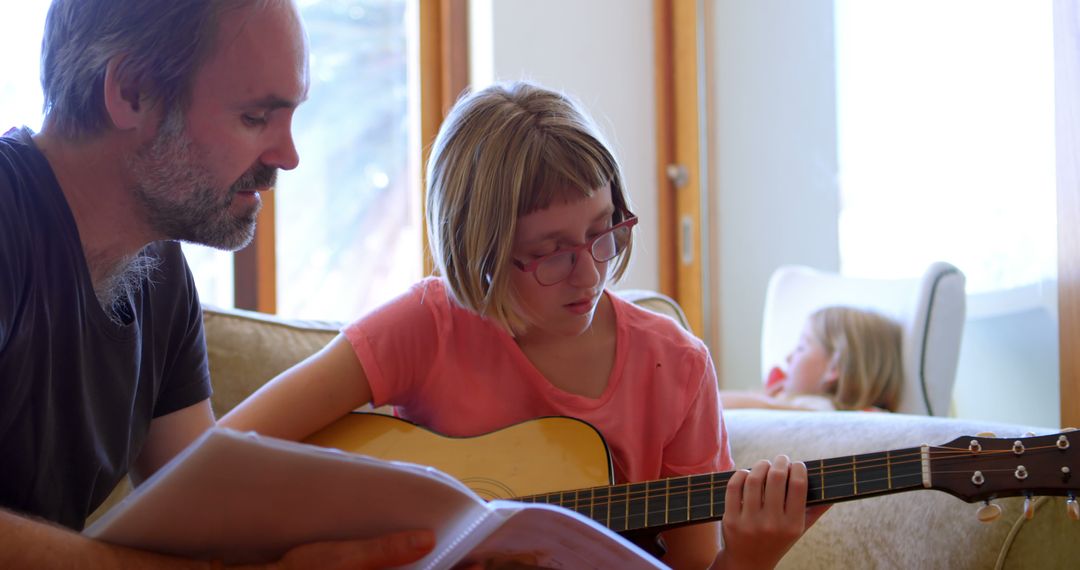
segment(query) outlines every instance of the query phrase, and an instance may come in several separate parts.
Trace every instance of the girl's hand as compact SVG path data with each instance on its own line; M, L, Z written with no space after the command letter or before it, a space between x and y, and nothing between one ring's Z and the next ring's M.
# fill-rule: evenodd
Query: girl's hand
M729 480L725 497L725 509L722 527L725 546L713 568L773 568L808 527L824 512L825 508L805 509L808 483L806 466L801 462L791 463L787 456L780 455L771 463L766 460L760 461L749 470L739 470Z

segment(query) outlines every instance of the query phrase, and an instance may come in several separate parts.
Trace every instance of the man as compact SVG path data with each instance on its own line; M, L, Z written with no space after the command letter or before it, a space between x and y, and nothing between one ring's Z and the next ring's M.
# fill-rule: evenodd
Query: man
M200 567L200 563L118 548L88 540L75 532L129 470L136 483L149 476L213 424L200 304L177 239L234 251L251 240L262 192L271 189L277 169L293 169L299 162L291 135L291 119L308 88L307 45L293 0L54 0L47 21L41 59L47 113L41 133L13 129L0 140L0 458L0 567ZM399 533L376 540L311 544L292 550L278 567L377 567L415 561L431 548L430 532Z

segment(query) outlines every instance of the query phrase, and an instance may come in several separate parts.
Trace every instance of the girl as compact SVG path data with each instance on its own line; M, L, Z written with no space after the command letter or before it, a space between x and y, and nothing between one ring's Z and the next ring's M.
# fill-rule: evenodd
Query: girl
M787 372L774 368L767 381L765 393L730 391L721 392L724 408L750 407L807 410L894 410L903 380L900 325L890 319L874 312L850 307L832 306L819 309L808 317L796 347L786 358Z
M451 110L432 148L427 175L427 231L439 277L424 279L398 298L346 327L325 349L281 375L221 420L224 426L300 440L366 402L395 405L399 415L448 436L476 436L540 416L567 415L592 423L607 439L619 483L732 469L726 433L720 415L714 370L706 346L669 319L641 309L606 291L607 281L619 279L628 264L636 218L629 209L619 165L591 121L565 96L525 83L494 86L464 98ZM676 567L772 567L805 529L806 468L780 457L737 473L729 482L723 535L727 546L721 553L717 523L683 527L663 533L669 552L664 561Z

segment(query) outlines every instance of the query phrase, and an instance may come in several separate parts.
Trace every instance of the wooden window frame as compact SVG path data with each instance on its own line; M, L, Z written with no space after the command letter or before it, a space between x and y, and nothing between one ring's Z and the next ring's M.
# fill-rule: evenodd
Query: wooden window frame
M447 112L468 83L468 0L417 0L419 7L420 125L422 158L418 163L424 166L431 145ZM262 193L263 207L252 244L234 254L234 303L237 308L273 314L277 309L275 237L276 233L274 192ZM432 267L425 233L423 237L423 266L425 275L430 273Z

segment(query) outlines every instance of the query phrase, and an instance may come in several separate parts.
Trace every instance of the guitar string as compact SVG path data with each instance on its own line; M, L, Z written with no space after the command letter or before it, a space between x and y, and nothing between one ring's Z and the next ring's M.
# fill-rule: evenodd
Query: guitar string
M859 459L859 455L848 458L833 458L826 460L816 460L810 463L840 460L840 463L808 468L808 474L812 476L824 476L850 472L854 469L866 469L893 466L902 467L922 462L922 453L916 448L911 448L913 452L899 455L881 456L870 459ZM977 453L965 448L939 447L931 448L930 455L931 461L943 462L955 458L969 458L973 453L977 455L1003 455L1012 454L1012 450L984 450ZM598 489L620 489L632 486L645 486L651 483L666 484L670 481L687 481L695 477L708 477L715 474L700 474L672 478L579 489L575 491L582 492ZM708 481L689 485L690 489L711 488L722 482ZM542 493L517 498L518 500L574 492L574 489L562 492ZM1049 450L1058 450L1057 446L1028 447L1027 452ZM735 472L716 473L729 477ZM662 492L662 489L649 489L648 492ZM645 489L631 493L645 493ZM922 472L908 476L921 475ZM681 482L680 487L678 491L682 493Z
M587 510L584 504L587 500L583 499L579 509L569 502L558 502L552 503L578 512L617 530L630 530L652 526L656 527L698 520L713 520L722 518L726 509L726 497L722 495L712 503L692 504L688 493L678 489L671 494L687 495L687 504L674 509L670 508L649 509L649 501L642 503L640 498L622 499L605 502L601 500L599 505L591 504ZM839 502L845 499L858 498L860 494L844 494L833 496L827 496L823 499L809 499L808 504ZM834 489L838 487L852 487L851 482L832 485L826 485L824 489ZM645 509L638 512L628 506L631 502L645 505ZM859 480L866 485L887 480L883 478ZM685 512L685 519L671 519L672 512ZM694 517L695 511L709 508L709 515ZM649 518L664 516L664 523L649 523ZM612 514L612 507L623 506L623 514ZM632 526L630 521L634 518L641 518L642 525ZM1012 469L995 469L987 472L1012 472ZM726 484L716 485L716 491L726 490ZM597 513L597 505L601 508L607 506L609 510ZM906 488L912 490L921 488L917 484ZM946 471L945 474L960 473L959 471ZM909 475L909 477L917 476L921 477L921 473ZM623 528L617 528L620 522ZM863 496L870 496L866 492Z
M850 458L832 458L825 460L817 460L810 463L819 463L823 461L841 461L836 463L808 468L808 475L828 476L840 473L848 473L855 469L865 469L895 466L906 466L922 462L922 453L916 448L912 448L914 452L906 454L881 456L870 459L859 459L858 455ZM974 452L965 448L931 447L930 456L931 461L943 462L955 458L969 458ZM705 477L713 474L701 474L610 486L613 487L638 486L677 480L688 480L694 477ZM1012 454L1012 450L983 450L974 454L987 456ZM1029 452L1048 450L1058 450L1057 446L1028 447ZM718 482L712 481L696 483L698 487L711 487ZM729 477L734 472L727 472L722 474ZM586 491L591 489L580 489L579 491ZM601 486L592 489L605 488ZM695 485L690 485L692 490Z
M586 504L593 510L599 501L601 507L626 504L643 500L651 493L656 493L658 498L666 495L687 496L688 503L685 509L703 508L705 505L691 506L688 500L691 493L726 491L727 480L689 483L690 477L709 477L713 475L706 474L611 486L527 496L517 500L543 499L535 502L546 502L573 509L585 508ZM921 461L921 452L879 458L849 461L811 469L809 475L813 477L825 477L839 473L853 473L852 468L867 469L867 464L877 467L910 465ZM941 462L972 455L996 455L1013 454L1012 450L986 450L975 452L965 448L932 447L931 462ZM856 480L815 487L815 491L821 490L826 494L831 489L853 487ZM667 482L667 489L653 489L643 488L637 491L630 491L629 486L641 486L657 482ZM603 489L615 490L604 497L593 494L588 497L580 497L581 492ZM672 509L663 509L659 511L646 511L642 513L631 513L618 518L628 518L632 516L646 516L668 512ZM860 479L856 482L869 486L890 479L886 478ZM862 495L857 493L826 497L826 501L837 501ZM1060 450L1055 446L1028 447L1026 451ZM985 473L1012 472L1012 468L982 469ZM575 492L576 498L572 500L556 499L551 496L562 495ZM921 482L922 471L893 477L919 478ZM940 475L963 473L968 471L944 471L939 468L936 473ZM672 490L669 483L679 479L678 488ZM722 495L714 504L722 507L725 501ZM918 461L905 459L918 456ZM622 493L614 489L628 489ZM873 490L878 493L888 488ZM893 461L896 457L904 461ZM730 477L731 472L722 474ZM822 500L814 498L810 502Z

